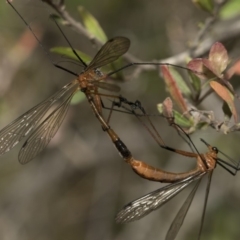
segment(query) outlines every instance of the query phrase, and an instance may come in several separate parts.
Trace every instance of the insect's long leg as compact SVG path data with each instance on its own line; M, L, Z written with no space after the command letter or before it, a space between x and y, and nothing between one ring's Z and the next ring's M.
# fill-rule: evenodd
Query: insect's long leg
M239 171L240 169L240 165L239 167L240 162L239 161L235 161L235 160L231 158L221 151L217 149L218 152L220 153L232 162L234 163L232 165L231 163L224 161L226 160L219 159L221 158L217 158L215 159L218 165L219 165L231 174L234 175L236 175L237 171ZM209 147L210 146L205 140L201 139L200 140L204 143ZM231 169L227 168L230 167ZM230 170L233 169L234 171Z
M138 101L133 102L129 101L125 98L121 96L117 97L116 99L120 100L118 102L114 101L110 101L112 102L111 108L107 107L102 104L102 107L110 111L110 112L107 120L108 124L113 111L121 112L122 113L129 114L133 115L138 118L138 119L145 128L155 140L158 144L161 147L167 149L171 151L168 146L166 146L166 145L150 119L150 116L166 118L171 122L171 126L173 126L177 131L180 136L189 146L192 151L194 151L194 150L198 153L199 153L197 149L193 143L189 135L179 126L172 120L171 120L164 116L159 114L148 114L142 106L140 101L136 100ZM143 118L147 118L148 122L150 125L152 129L150 129L146 123L141 119ZM128 108L124 105L123 104L130 106L130 109ZM136 110L140 110L140 113L137 113ZM119 110L119 108L125 109L123 110ZM185 134L183 136L181 133ZM189 139L184 138L184 136Z
M188 71L194 72L198 74L202 74L202 73L195 71L193 71L193 70L186 67L183 67L178 65L167 63L157 63L151 62L153 63L147 62L138 63L134 62L135 63L129 63L122 67L114 71L107 74L107 76L110 76L118 72L130 67L135 66L147 65L158 66L170 66L183 69L186 70L190 70Z
M155 168L141 161L135 159L127 147L104 119L100 113L99 113L91 95L86 93L85 93L95 115L101 124L103 128L103 130L107 132L112 141L120 154L125 161L130 164L130 165L135 172L142 177L152 181L169 182L174 182L179 181L195 174L199 174L201 171L198 166L190 171L181 173L175 173L164 171L161 169ZM169 147L166 149L170 150L169 149L179 154L193 158L199 158L198 154L184 151L180 150L176 150Z
M56 67L71 74L75 76L78 76L78 74L54 62L51 56L44 46L38 38L37 35L36 35L31 27L21 15L13 5L10 1L11 0L7 0L7 2L12 8L24 23L26 26L30 31L33 35L34 37L37 41L40 46L43 50L44 52L49 58L52 64Z
M217 164L219 165L227 171L232 175L235 176L240 169L239 165L238 167L237 167L223 160L218 158L217 160ZM231 168L235 170L235 171L230 170L228 167L231 167ZM227 168L226 165L228 166Z
M188 152L172 148L166 145L163 141L161 137L158 133L156 129L149 118L144 109L141 105L140 102L136 103L140 106L139 107L143 113L147 118L148 122L149 122L152 129L149 128L142 119L142 118L137 115L134 110L133 107L137 106L135 105L137 104L129 102L125 99L120 99L121 101L120 103L116 103L120 105L121 105L121 102L127 103L128 104L132 107L133 110L132 111L134 114L138 119L146 128L159 145L161 147L170 151L172 151L182 155L185 156L198 159L197 164L200 164L199 167L203 161L204 165L205 165L206 162L205 158L199 153L188 134L186 134L182 128L180 128L182 132L186 135L194 146L197 152L198 153ZM130 162L130 163L135 171L139 174L141 175L140 170L135 167L137 166L133 166L137 163L134 161ZM143 166L147 169L155 169L149 165L146 164L142 162L142 169L144 169ZM193 170L193 172L190 171L188 174L192 174L199 170L198 167L197 168ZM149 176L147 177L151 180L154 180ZM156 169L156 173L159 169ZM207 164L206 167L207 168L208 168Z
M160 147L165 147L166 145L158 132L155 127L152 123L148 115L143 107L139 101L131 102L126 99L127 98L120 97L119 100L119 102L113 102L113 105L119 107L121 107L127 110L129 110L123 106L122 103L129 105L131 109L131 113L137 117L137 118L148 131L152 137L153 137ZM138 109L142 112L142 116L146 117L147 120L153 130L153 132L142 119L135 111L137 109Z
M98 87L93 85L95 81L100 81L104 79L109 76L100 72L97 68L101 67L112 62L116 60L127 51L130 45L129 39L122 37L117 37L108 40L97 53L93 59L90 63L85 69L83 73L78 76L79 85L79 89L86 91L85 93L90 104L97 118L100 122L103 128L108 134L111 138L114 144L126 162L128 162L132 167L140 176L157 181L162 181L171 182L178 181L200 171L198 167L188 172L180 174L176 174L168 172L163 171L159 169L154 168L144 163L133 158L130 152L127 148L125 144L121 141L117 134L113 131L104 119L101 113L101 109L97 103L96 97L99 101L99 95L93 96L87 93L88 90L93 90L98 94ZM153 129L152 133L155 132L158 143L165 148L176 153L193 158L198 158L199 155L197 154L180 150L174 149L165 145L161 137L157 132L154 126L150 123ZM31 28L16 10L8 0L8 2L17 13L28 27L30 31L34 33ZM52 115L55 120L54 115L50 114L49 116L50 120ZM48 130L50 131L54 130L54 126ZM106 84L104 84L101 86L106 88ZM61 112L59 108L59 115Z
M77 53L75 49L73 47L69 40L68 40L66 36L56 21L54 17L51 16L51 18L54 22L59 30L63 36L65 40L68 44L70 47L73 53L84 67L85 67L86 69L87 65L81 58Z
M126 99L127 98L120 97L119 100L119 102L113 102L114 105L118 107L122 107L127 110L131 111L131 112L141 123L147 130L150 134L155 140L157 142L159 146L170 151L176 152L180 154L184 155L183 151L172 148L166 145L155 127L150 119L148 114L147 114L140 101L131 102ZM179 126L173 122L172 125L176 126L188 139L189 141L193 146L196 152L197 152L199 156L200 154L192 141L189 135ZM150 125L152 129L150 129L146 123L142 120L142 117L145 117ZM131 110L128 109L121 105L124 103L130 106ZM137 114L134 110L139 109L142 113L142 115ZM190 156L196 157L197 155L193 153L193 156L191 153Z
M240 161L237 161L233 159L221 151L219 150L218 149L219 153L220 153L225 157L230 160L233 164L228 165L231 166L233 166L234 169L239 170L240 166L238 165L240 165Z

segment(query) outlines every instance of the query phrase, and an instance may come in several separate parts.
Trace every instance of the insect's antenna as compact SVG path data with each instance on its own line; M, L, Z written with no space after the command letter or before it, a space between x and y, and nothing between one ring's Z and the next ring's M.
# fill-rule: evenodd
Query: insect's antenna
M236 164L239 164L239 161L237 161L230 157L229 156L218 149L217 149L220 154L221 152L221 154L232 162ZM201 141L207 145L208 147L211 145L209 144L204 140L201 138ZM224 162L226 161L222 160L219 158L220 159L216 159L221 161Z
M211 145L207 143L204 139L200 138L200 140L208 147Z
M130 63L118 69L107 74L107 78L108 77L116 73L132 66L145 65L163 66L170 66L186 70L190 71L197 74L202 75L203 73L195 71L189 68L173 64L167 63L157 63L151 62L153 63L148 62L145 62L141 63Z
M239 171L240 170L239 166L240 162L233 159L218 149L215 149L225 157L230 160L233 164L229 163L226 161L219 158L217 158L215 159L218 165L219 165L231 174L234 175L236 175L237 171ZM202 139L200 140L208 146L212 146L206 142L206 141ZM226 166L230 167L236 171L232 171L226 167Z
M71 74L75 76L78 76L78 74L57 64L54 62L51 56L47 50L38 38L37 35L36 35L31 27L21 15L13 5L10 1L11 0L7 0L8 5L9 4L19 17L24 23L29 30L33 35L36 40L44 52L48 57L52 64L56 67Z
M220 166L231 174L234 175L236 175L237 171L239 171L240 169L239 170L239 165L237 165L237 167L227 162L226 161L219 158L217 158L217 164L220 165ZM235 170L236 171L233 171L226 167L227 166Z
M61 28L57 22L54 17L54 15L50 15L50 17L54 22L63 36L66 41L70 47L72 51L74 54L83 65L85 67L87 67L87 65L81 58L77 53L68 39Z

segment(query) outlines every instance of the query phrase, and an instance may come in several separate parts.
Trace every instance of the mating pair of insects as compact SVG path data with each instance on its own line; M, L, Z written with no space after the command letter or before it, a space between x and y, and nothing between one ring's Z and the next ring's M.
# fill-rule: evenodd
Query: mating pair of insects
M52 96L31 109L18 118L0 131L0 155L9 151L14 147L24 138L29 135L28 139L24 143L19 153L19 161L23 164L27 163L44 150L58 130L68 110L71 100L76 92L80 90L84 93L95 115L104 131L108 134L121 156L132 168L139 176L149 180L170 183L170 184L144 196L128 204L117 214L116 221L120 223L125 223L139 219L156 209L160 207L193 182L197 183L196 184L176 216L167 234L166 239L175 239L176 236L183 222L201 180L204 175L209 174L209 179L205 199L204 210L202 216L199 238L201 234L204 218L206 205L213 171L217 164L223 167L232 174L236 174L239 169L237 163L231 164L218 158L218 149L201 140L208 146L208 152L204 154L200 154L195 148L196 152L188 152L172 148L166 145L150 120L144 109L139 102L133 103L122 97L109 95L104 95L99 92L99 88L117 92L121 89L117 86L103 81L115 73L128 67L136 65L154 64L152 63L131 63L113 72L105 74L98 69L113 62L129 50L130 43L129 39L122 37L116 37L107 41L97 53L91 62L87 65L78 55L73 48L63 33L63 35L75 54L84 70L79 74L73 72L53 62L56 67L69 73L76 77L73 81L69 83ZM130 107L129 111L135 115L144 125L160 147L187 157L196 159L196 167L190 171L182 173L177 173L167 172L149 165L134 158L128 148L104 118L102 114L102 96L112 97L119 100L118 104L114 101L114 106L126 104ZM36 38L45 52L47 52L30 27L10 2L8 2L20 17ZM180 127L175 125L176 128L192 143L190 138ZM142 118L145 117L150 125L150 127L143 123ZM136 108L141 110L141 116L135 113ZM156 63L155 65L165 65ZM53 107L53 111L49 112Z

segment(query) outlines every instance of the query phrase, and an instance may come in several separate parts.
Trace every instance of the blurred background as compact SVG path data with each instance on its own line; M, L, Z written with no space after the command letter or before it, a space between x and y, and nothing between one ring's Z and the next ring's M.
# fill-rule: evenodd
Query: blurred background
M190 191L191 185L164 206L138 221L122 225L116 224L114 218L118 211L129 202L165 185L148 181L137 176L121 158L108 137L102 130L86 101L71 106L63 123L58 132L45 150L31 162L24 166L18 163L18 153L23 143L1 157L0 166L0 240L42 240L81 239L85 240L104 239L122 240L127 239L163 239L175 215ZM70 0L66 2L67 9L73 17L80 20L76 7L82 5L96 17L109 38L116 36L127 36L131 41L130 53L143 61L167 58L185 51L189 42L196 36L199 22L204 21L208 15L186 0L181 1L173 0L152 1L136 0L122 1ZM47 98L73 79L72 76L54 67L48 57L37 43L22 21L5 1L0 2L0 126L2 128L35 105ZM213 177L202 235L202 239L240 239L239 223L240 219L240 177L231 175L218 166ZM176 172L186 171L194 167L195 161L177 155L160 148L134 116L114 112L110 122L112 127L116 131L135 157L157 167ZM68 46L54 23L48 17L54 10L40 1L20 0L12 2L27 22L33 27L46 49L57 46ZM158 71L143 72L139 77L121 84L121 94L132 101L140 100L149 113L157 113L156 104L163 101L168 96L163 80L159 78ZM199 151L204 153L207 149L198 139L203 138L209 143L235 159L240 161L239 132L224 135L209 128L192 134L192 139ZM177 239L197 239L203 205L206 182L207 177L201 184ZM153 121L165 142L174 148L189 150L187 145L168 124L164 119L153 117ZM97 50L86 37L80 35L65 26L63 31L74 47L94 57ZM223 120L221 108L223 101L212 95L201 104L203 110L214 110L218 117ZM239 39L237 33L235 38L228 42L232 52L237 53L239 49L234 43ZM235 91L239 92L235 83ZM125 73L131 73L132 68ZM53 58L58 60L59 56Z

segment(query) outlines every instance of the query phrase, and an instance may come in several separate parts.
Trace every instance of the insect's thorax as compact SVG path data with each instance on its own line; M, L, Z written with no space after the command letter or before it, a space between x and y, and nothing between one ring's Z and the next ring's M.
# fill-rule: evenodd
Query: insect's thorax
M95 70L89 70L80 74L78 78L79 84L81 89L83 90L87 89L88 90L96 90L96 86L94 86L94 82L99 81L103 79L105 75L98 69L93 69Z
M217 157L216 153L212 152L207 152L207 153L199 155L198 158L198 165L200 169L204 172L205 171L209 171L213 170L216 166L216 161Z

